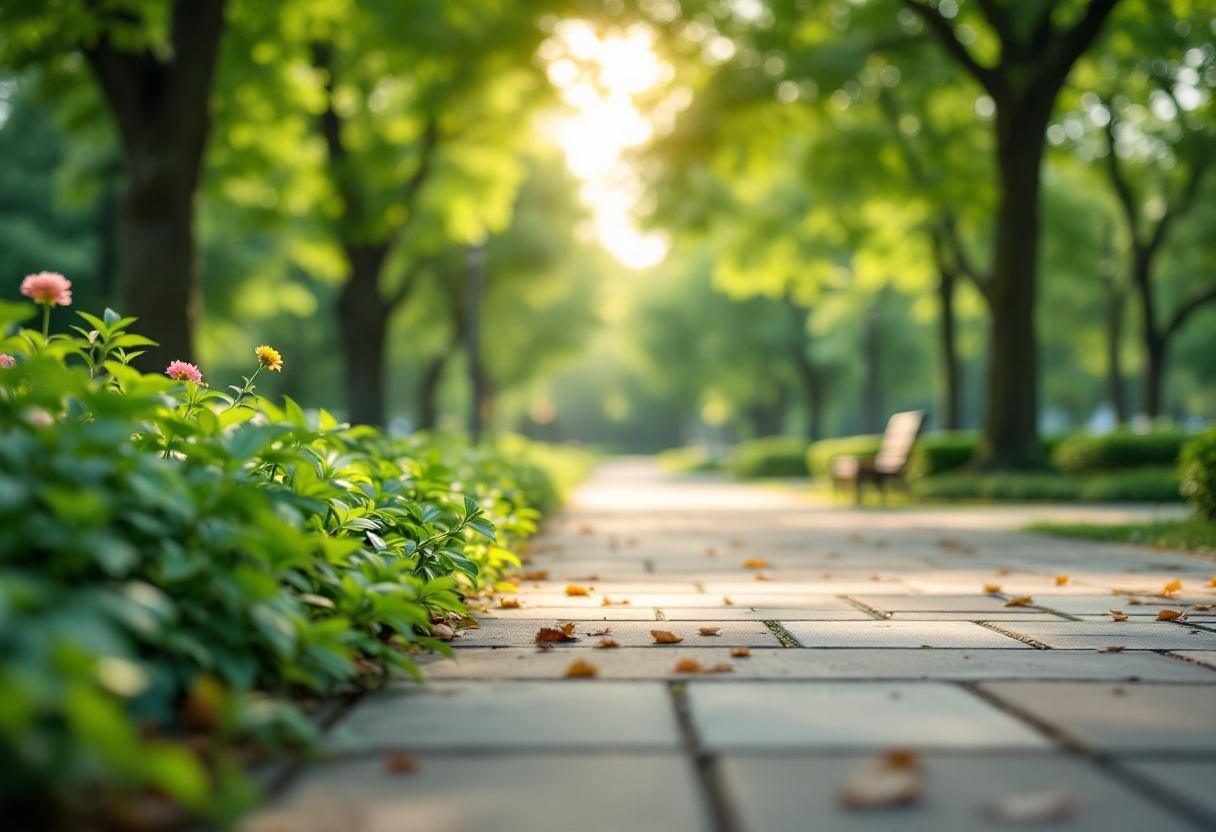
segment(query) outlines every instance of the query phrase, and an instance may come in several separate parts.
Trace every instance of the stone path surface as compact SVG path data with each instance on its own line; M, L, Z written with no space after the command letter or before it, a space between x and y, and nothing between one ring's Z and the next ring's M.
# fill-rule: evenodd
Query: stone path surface
M787 490L704 479L666 478L649 462L628 460L604 465L532 545L520 589L475 612L480 624L452 641L459 660L425 659L426 684L398 683L360 700L329 732L324 758L305 768L247 828L252 832L475 832L778 832L852 830L971 832L1029 824L1036 830L1131 832L1216 829L1216 610L1215 563L1186 555L1016 532L1026 521L1052 513L1120 519L1128 509L979 508L860 510L815 503ZM573 641L543 649L534 642L539 628L571 625ZM594 667L595 677L567 677L578 661ZM1185 612L1185 621L1155 620L1162 610ZM904 788L905 805L875 807ZM861 806L845 806L841 794L861 790ZM657 644L651 630L673 633L678 643Z

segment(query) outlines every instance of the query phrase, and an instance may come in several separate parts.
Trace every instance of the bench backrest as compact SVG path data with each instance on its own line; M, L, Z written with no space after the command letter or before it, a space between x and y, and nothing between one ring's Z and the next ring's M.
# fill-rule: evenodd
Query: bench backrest
M925 411L909 411L891 415L874 463L876 471L888 473L899 473L907 463L914 443L922 426Z

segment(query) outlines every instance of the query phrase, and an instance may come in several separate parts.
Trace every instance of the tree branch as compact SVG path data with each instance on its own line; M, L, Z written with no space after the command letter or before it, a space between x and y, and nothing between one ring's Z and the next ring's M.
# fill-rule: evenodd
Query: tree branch
M1166 337L1173 335L1184 323L1189 316L1203 306L1216 300L1216 285L1194 296L1179 307L1175 312L1165 330Z
M1103 25L1119 0L1090 0L1082 17L1071 28L1048 37L1044 67L1038 75L1038 81L1054 92L1062 85L1079 57L1087 50L1099 33ZM1049 14L1048 19L1043 25L1050 31Z
M920 0L903 0L904 4L914 10L934 33L953 57L997 100L1004 98L1005 85L1000 73L991 68L979 64L966 47L957 37L951 23L935 8Z
M1105 127L1108 148L1107 159L1107 173L1129 226L1129 230L1133 245L1137 249L1142 248L1139 230L1139 213L1135 198L1127 181L1120 170L1116 148L1115 131L1118 117L1112 103L1108 100L1103 102L1109 114L1109 119Z

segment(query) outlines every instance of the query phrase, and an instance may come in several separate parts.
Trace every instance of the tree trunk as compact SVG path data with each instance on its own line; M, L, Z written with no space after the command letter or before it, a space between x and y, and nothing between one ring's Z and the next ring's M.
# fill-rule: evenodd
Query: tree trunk
M948 431L958 430L960 425L960 374L957 354L956 321L954 309L954 296L956 277L952 270L939 267L940 280L938 286L940 323L939 328L942 389L941 410L939 421L940 429Z
M1124 380L1121 358L1121 346L1123 335L1123 321L1125 313L1125 293L1113 283L1107 283L1106 311L1107 397L1114 412L1117 424L1122 426L1128 422L1128 415L1124 395Z
M118 230L121 270L121 313L140 318L135 330L160 343L134 362L146 371L160 370L171 360L194 361L193 332L197 310L199 262L194 232L196 197L211 124L210 99L215 65L224 24L225 0L180 0L172 7L171 58L165 59L147 50L131 52L114 47L107 34L85 49L116 122L122 143L126 184L119 207Z
M424 367L419 388L419 405L418 430L433 430L438 424L438 389L451 352L446 351L427 363Z
M882 294L880 294L864 313L862 351L865 371L862 394L862 411L863 431L867 433L881 433L882 427L881 331Z
M344 363L346 400L349 411L348 418L353 424L386 425L385 372L388 326L392 305L382 299L379 289L379 275L388 251L387 243L370 245L349 245L346 250L350 269L349 279L341 289L337 302L337 312Z
M796 370L803 386L808 414L807 437L812 442L820 440L823 436L823 409L824 399L822 375L810 359L811 339L808 327L809 308L800 306L787 298L787 305L791 312L794 335L792 352Z
M1045 132L1054 100L1054 89L1051 95L1041 94L1021 102L1005 103L998 111L997 130L1000 195L994 238L993 264L988 292L992 321L988 358L986 409L982 436L973 467L979 470L1035 469L1047 466L1038 435L1037 347L1035 318L1037 261L1039 248L1040 170Z
M789 402L789 389L785 381L777 382L775 399L768 401L754 403L750 409L750 413L753 432L758 437L774 436L781 435L784 431L785 418Z

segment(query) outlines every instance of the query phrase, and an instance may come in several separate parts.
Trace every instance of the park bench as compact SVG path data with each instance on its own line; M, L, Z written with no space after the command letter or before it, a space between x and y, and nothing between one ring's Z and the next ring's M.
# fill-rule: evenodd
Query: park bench
M885 499L887 482L897 481L906 488L904 474L912 448L923 424L924 411L909 411L892 415L889 420L877 454L874 458L851 456L838 456L831 459L830 470L835 491L839 493L850 484L854 486L856 502L860 505L864 483L872 483L879 489Z

